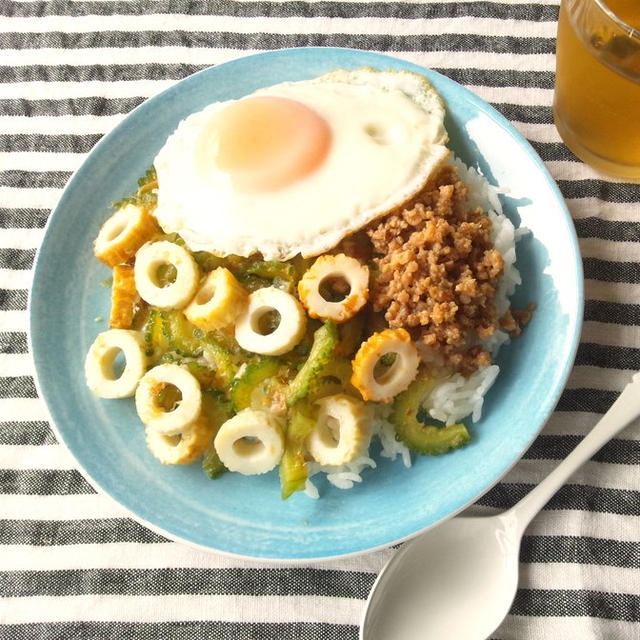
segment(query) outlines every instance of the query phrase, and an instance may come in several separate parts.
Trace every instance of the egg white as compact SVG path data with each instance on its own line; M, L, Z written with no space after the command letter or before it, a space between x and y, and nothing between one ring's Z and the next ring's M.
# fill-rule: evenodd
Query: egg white
M341 239L410 199L448 157L447 134L444 125L445 108L438 94L423 76L407 72L379 72L368 68L352 71L336 70L313 80L280 84L262 89L252 94L284 97L299 101L314 110L326 120L332 131L332 144L324 162L313 172L281 189L259 193L245 193L234 188L231 177L216 166L215 155L218 132L218 113L232 101L214 103L183 120L153 161L158 177L158 204L155 214L165 232L178 232L192 250L206 250L222 256L232 254L247 256L259 252L267 259L286 260L299 253L306 257L320 254L334 247Z

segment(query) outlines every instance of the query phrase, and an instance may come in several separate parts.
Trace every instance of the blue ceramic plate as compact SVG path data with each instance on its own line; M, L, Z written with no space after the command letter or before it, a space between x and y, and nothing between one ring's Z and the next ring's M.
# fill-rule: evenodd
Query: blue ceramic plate
M533 149L497 111L454 82L432 71L386 56L352 50L311 48L279 51L246 57L197 73L138 107L97 145L69 183L51 217L37 259L30 301L30 337L40 394L46 402L60 438L71 451L93 485L113 497L138 520L176 540L235 555L271 559L314 559L357 553L398 542L458 512L488 490L520 458L548 418L561 393L572 364L580 331L583 301L581 264L573 225L557 187ZM533 232L518 245L518 264L524 280L514 299L518 308L534 301L537 310L523 335L500 353L501 374L486 399L483 420L472 427L472 444L442 457L420 457L409 470L399 461L381 461L377 470L364 472L365 481L347 492L320 483L321 499L314 501L301 494L282 502L277 472L252 478L229 473L212 482L198 466L164 468L148 452L132 400L99 400L85 386L83 365L86 352L99 331L105 330L109 307L109 291L99 284L111 274L92 256L92 244L114 201L134 191L137 179L152 163L155 155L180 120L211 102L240 97L260 87L286 81L311 78L335 68L361 68L406 69L426 75L445 100L448 110L446 125L454 152L504 190L503 205L508 216Z

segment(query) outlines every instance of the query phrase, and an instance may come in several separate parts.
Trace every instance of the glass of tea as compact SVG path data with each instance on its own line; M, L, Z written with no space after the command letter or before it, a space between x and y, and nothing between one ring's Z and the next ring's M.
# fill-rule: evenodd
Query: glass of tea
M565 143L578 157L605 174L634 181L640 181L640 0L562 0L559 15L556 58L556 78L553 111L556 126Z

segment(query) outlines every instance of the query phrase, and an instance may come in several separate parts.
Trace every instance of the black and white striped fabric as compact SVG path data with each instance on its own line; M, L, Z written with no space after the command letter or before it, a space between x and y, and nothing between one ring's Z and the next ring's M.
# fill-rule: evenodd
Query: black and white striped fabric
M640 186L604 179L576 159L560 141L551 119L557 1L479 0L332 1L78 0L0 0L0 596L0 639L200 639L355 640L367 592L392 551L377 552L358 558L295 568L237 561L170 542L138 525L108 498L94 492L76 469L75 462L53 436L42 402L37 398L26 340L26 305L33 259L48 215L69 176L93 145L137 104L192 72L250 52L298 46L341 46L382 51L437 70L463 84L501 111L532 143L561 187L579 234L586 279L585 324L575 368L552 419L516 468L472 509L488 514L511 506L552 469L592 427L640 365ZM610 443L563 488L529 527L522 549L520 587L510 615L493 636L499 640L640 639L640 428L635 424Z

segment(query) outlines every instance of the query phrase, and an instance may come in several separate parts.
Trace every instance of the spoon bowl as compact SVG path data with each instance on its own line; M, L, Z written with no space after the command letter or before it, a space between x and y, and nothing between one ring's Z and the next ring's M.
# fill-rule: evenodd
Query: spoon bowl
M420 638L455 638L459 640L475 640L488 636L500 623L507 613L515 596L518 580L518 556L520 541L515 519L507 513L498 516L482 518L463 517L453 518L419 536L402 548L389 562L375 583L361 630L361 638L368 640L416 640ZM473 629L467 625L467 614L475 611ZM425 627L425 620L429 621L427 635L417 635L416 631Z
M394 555L378 577L369 596L360 630L360 640L419 640L451 638L458 640L484 640L495 630L509 611L517 590L519 549L523 533L531 520L573 473L609 440L640 415L640 373L636 373L609 410L563 462L518 503L508 511L493 517L459 517L451 519L427 531L405 545Z

